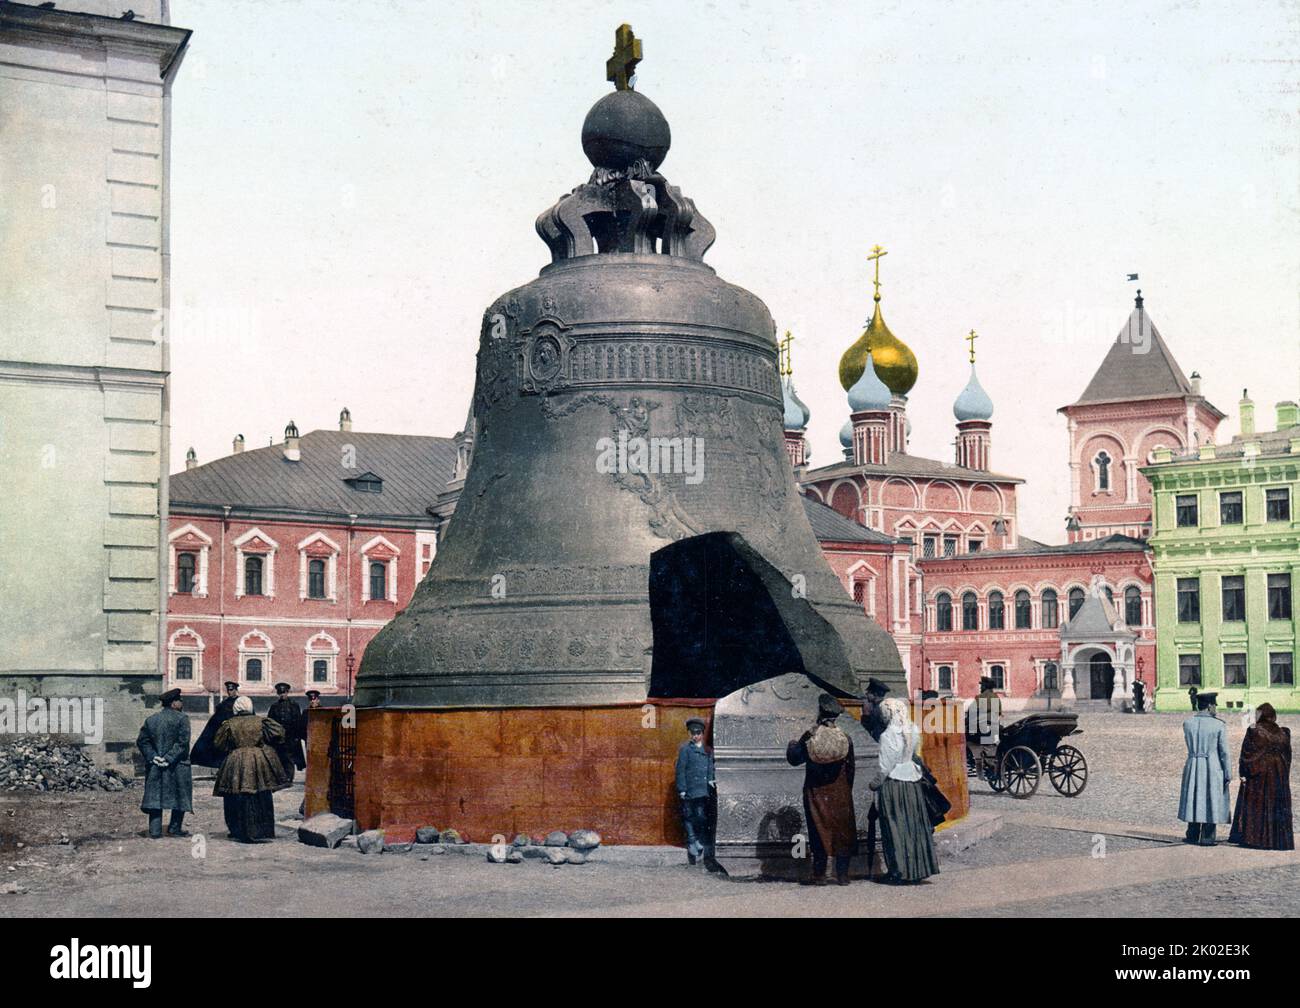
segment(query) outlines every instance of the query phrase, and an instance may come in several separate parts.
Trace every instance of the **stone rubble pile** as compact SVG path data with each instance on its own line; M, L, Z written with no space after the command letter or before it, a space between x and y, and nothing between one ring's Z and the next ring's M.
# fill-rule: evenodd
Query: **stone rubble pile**
M114 768L103 769L95 765L81 745L61 742L48 735L24 735L15 737L0 736L0 791L38 791L68 792L94 790L120 791L132 785L134 781Z

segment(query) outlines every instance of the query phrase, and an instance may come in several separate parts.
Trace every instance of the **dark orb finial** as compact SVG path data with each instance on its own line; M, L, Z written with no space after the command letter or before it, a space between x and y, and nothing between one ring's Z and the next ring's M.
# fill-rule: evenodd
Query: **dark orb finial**
M666 118L653 101L633 90L617 90L601 98L589 111L583 123L581 136L584 153L595 167L618 171L626 169L640 159L647 161L652 169L657 169L667 155L671 142L671 134Z

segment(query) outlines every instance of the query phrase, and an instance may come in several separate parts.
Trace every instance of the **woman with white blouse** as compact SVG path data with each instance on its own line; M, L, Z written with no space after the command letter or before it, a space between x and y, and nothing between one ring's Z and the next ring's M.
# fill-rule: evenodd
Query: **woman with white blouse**
M913 759L920 741L920 732L910 718L907 701L891 697L881 702L881 710L889 721L879 741L879 772L869 786L877 793L877 806L887 870L887 881L899 883L918 882L939 871L931 838L932 828L924 797L921 769Z

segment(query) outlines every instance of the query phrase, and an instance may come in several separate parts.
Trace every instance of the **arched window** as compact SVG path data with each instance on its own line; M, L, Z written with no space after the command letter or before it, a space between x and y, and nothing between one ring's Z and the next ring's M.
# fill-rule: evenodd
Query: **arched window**
M1125 623L1129 626L1140 626L1142 622L1141 590L1136 586L1130 586L1125 589L1124 595L1125 609Z
M977 597L974 592L965 592L962 597L962 626L964 631L971 631L978 630L978 606Z
M1108 585L1103 587L1103 592L1106 597L1107 601L1113 604L1114 602L1114 590Z
M989 677L993 680L995 690L1006 690L1005 679L1005 667L1000 664L994 664L989 667Z
M193 658L190 656L182 656L177 658L176 665L175 679L178 681L193 681L194 677L193 664Z
M1041 597L1041 628L1046 629L1052 629L1057 627L1059 622L1058 597L1057 592L1052 589L1045 589Z
M999 591L992 591L988 597L988 629L993 630L1001 630L1005 628L1005 607L1003 594Z
M1048 661L1043 668L1043 690L1055 691L1058 690L1058 667L1056 663Z
M1015 629L1031 629L1031 597L1028 591L1023 589L1016 592L1014 597L1015 611Z
M387 565L382 562L371 562L369 567L370 587L370 600L383 600L387 598Z
M325 684L329 682L329 662L325 659L315 659L312 664L311 682L318 684Z
M952 599L947 593L940 593L936 599L936 629L942 632L951 631L953 626Z
M1112 461L1107 452L1101 451L1095 456L1094 461L1097 473L1097 484L1099 490L1110 490L1110 469Z
M326 561L322 559L311 559L308 564L308 597L315 599L324 599L326 595Z
M1068 601L1069 619L1073 619L1084 604L1085 594L1082 588L1076 587L1070 590L1068 596Z
M244 581L244 595L259 596L263 594L263 557L250 555L245 558Z
M249 683L261 683L263 676L263 661L259 658L250 658L246 660L245 671L245 681Z
M939 665L937 671L938 675L937 690L951 692L953 688L953 680L952 667L949 665Z
M190 552L182 552L177 555L177 592L189 594L194 591L196 567L196 561L195 554Z

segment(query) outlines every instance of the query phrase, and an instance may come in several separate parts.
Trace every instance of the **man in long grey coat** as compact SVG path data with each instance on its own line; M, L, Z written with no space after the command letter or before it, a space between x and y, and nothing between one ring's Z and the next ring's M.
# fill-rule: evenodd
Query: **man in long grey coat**
M1216 823L1230 823L1229 783L1231 772L1226 741L1226 726L1216 715L1217 693L1201 692L1196 695L1197 712L1183 722L1184 735L1188 753L1183 773L1178 818L1187 823L1186 843L1207 846L1215 846Z
M144 757L147 770L141 808L149 817L149 837L156 839L162 837L162 811L171 811L167 832L169 836L189 836L183 828L184 815L192 810L192 777L189 753L190 745L189 719L182 711L181 690L174 689L162 694L163 709L146 719L138 737L137 745Z

